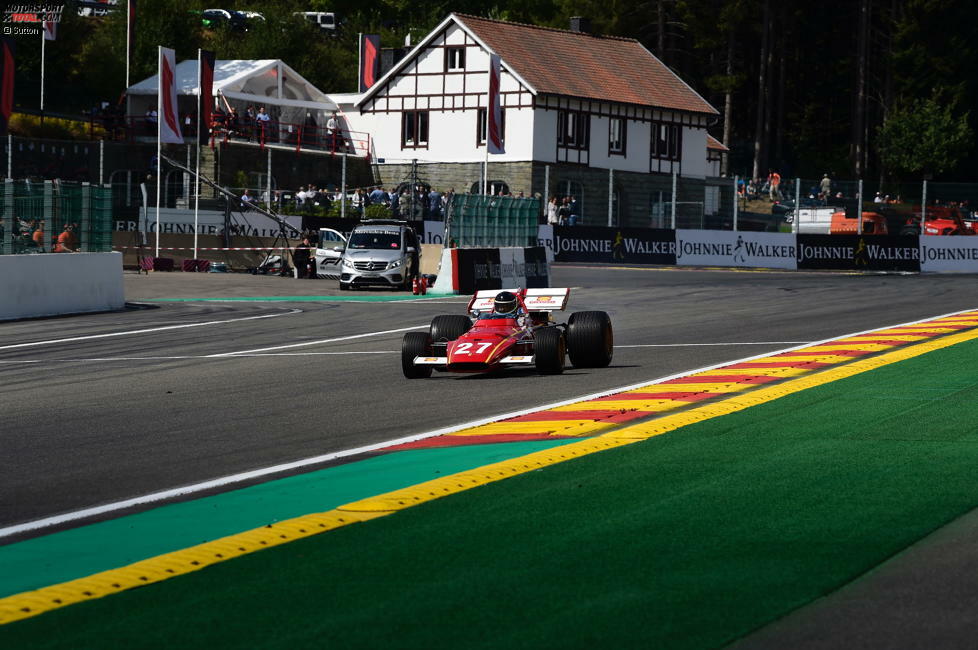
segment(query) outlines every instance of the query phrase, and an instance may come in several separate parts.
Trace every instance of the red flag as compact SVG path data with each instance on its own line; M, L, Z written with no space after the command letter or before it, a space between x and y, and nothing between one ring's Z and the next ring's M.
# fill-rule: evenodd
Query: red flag
M377 81L379 74L380 52L380 35L360 34L360 63L359 92L365 92Z
M0 41L0 135L6 135L13 106L15 63L14 54L14 39L6 38Z
M199 69L198 92L199 99L198 110L198 139L200 144L207 145L209 137L209 125L214 108L213 91L213 81L215 62L215 52L199 50Z
M502 131L502 113L500 97L500 84L501 66L500 57L496 54L490 54L489 83L489 97L487 115L487 144L489 153L498 154L505 153L503 144Z
M177 96L177 91L175 79L175 54L173 49L159 47L158 117L160 142L182 144L183 138L178 117Z
M133 58L133 53L135 45L136 11L136 0L128 0L127 4L128 6L127 39L127 60L131 61Z
M48 41L52 41L56 40L57 30L57 22L53 21L47 21L47 20L43 22L43 31L44 39Z

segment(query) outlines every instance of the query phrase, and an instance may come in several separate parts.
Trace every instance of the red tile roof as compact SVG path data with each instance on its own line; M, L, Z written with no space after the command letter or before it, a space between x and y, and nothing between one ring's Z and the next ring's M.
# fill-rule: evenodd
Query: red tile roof
M707 134L707 150L714 150L724 152L728 152L729 148L722 143L711 135Z
M636 40L582 33L488 19L462 14L453 14L454 18L502 58L503 63L540 93L616 102L714 115L719 112L714 108Z

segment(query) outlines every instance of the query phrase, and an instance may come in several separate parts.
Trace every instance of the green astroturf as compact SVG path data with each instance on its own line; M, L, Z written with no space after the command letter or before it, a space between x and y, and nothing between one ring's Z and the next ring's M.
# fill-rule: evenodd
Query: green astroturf
M978 344L971 341L621 448L602 452L445 498L386 517L261 552L161 583L0 627L1 648L153 647L492 648L717 648L852 580L940 526L978 505L978 426Z

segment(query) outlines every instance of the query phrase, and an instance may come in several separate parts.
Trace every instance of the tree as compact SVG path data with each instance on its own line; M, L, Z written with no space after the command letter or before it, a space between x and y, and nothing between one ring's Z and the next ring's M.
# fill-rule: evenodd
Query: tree
M972 130L968 123L968 113L958 116L953 115L953 105L943 104L938 99L931 97L926 99L917 99L891 112L886 122L879 130L879 141L881 158L886 166L897 173L921 175L939 175L953 169L968 152L971 146Z

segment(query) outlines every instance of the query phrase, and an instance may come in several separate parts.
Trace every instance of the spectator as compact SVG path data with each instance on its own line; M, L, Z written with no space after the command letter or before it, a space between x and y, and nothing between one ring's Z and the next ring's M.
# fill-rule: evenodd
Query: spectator
M236 136L240 134L240 130L241 128L239 115L237 109L232 108L231 112L228 118L228 123L227 128L230 136Z
M825 173L820 183L819 188L820 198L827 201L831 196L831 180L828 173Z
M36 249L40 252L44 252L44 242L43 221L38 220L32 234L32 239Z
M241 197L242 210L245 211L249 210L253 199L249 193L249 189L245 189Z
M568 221L568 225L572 226L576 225L580 217L579 212L579 205L575 197L572 194L569 201L569 209L570 215Z
M549 200L547 206L547 223L551 225L557 225L559 221L558 214L558 204L556 195L552 195Z
M363 213L365 198L362 188L357 188L357 189L351 198L351 203L354 211L362 216Z
M441 220L442 199L441 194L432 188L428 195L428 217L434 220Z
M315 279L316 275L315 270L310 268L311 257L311 244L308 237L303 237L301 243L296 246L293 252L294 278L299 279L307 278Z
M270 116L266 111L264 106L259 108L255 121L256 127L259 140L263 142L270 137Z
M882 204L883 202L883 198L880 192L876 192L874 199L874 204Z
M151 108L146 112L145 119L146 131L151 134L157 133L158 114L155 108Z
M375 186L370 193L369 196L371 204L378 204L387 205L389 201L387 193L382 190L379 186Z
M396 187L390 190L389 195L389 203L392 213L395 218L399 218L400 216L399 195Z
M336 137L338 129L337 113L333 112L327 120L326 126L327 148L332 151L336 151Z
M245 122L246 134L249 141L253 140L255 124L257 118L254 106L250 105L246 107L245 118Z
M74 231L74 225L69 223L64 226L64 230L57 238L53 252L78 252L78 241Z
M570 214L570 204L569 206L570 198L565 196L562 201L558 210L558 225L564 226L569 224Z
M768 177L769 191L769 198L771 202L782 200L782 195L780 191L781 175L776 171L770 168Z

